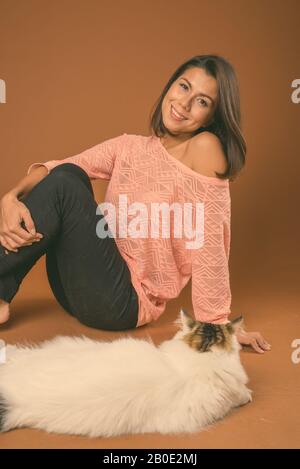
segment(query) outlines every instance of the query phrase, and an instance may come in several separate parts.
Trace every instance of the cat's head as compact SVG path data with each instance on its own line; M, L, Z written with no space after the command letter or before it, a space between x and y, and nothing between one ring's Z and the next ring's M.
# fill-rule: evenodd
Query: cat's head
M206 352L212 350L239 351L241 348L236 338L236 331L242 324L243 320L242 315L226 324L215 324L203 322L193 319L185 310L181 309L178 318L173 322L177 325L179 325L180 329L174 337L182 339L186 343L193 349L200 352Z

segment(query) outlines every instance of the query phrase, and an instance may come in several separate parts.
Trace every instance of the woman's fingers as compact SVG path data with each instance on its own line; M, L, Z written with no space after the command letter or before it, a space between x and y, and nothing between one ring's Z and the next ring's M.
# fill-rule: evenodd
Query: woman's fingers
M261 347L255 338L253 337L250 342L251 345L256 352L260 353L264 353L264 349L262 348Z
M24 210L22 212L22 219L23 219L21 223L22 228L20 227L21 228L23 232L23 227L29 234L30 232L30 236L36 237L38 234L37 232L36 234L36 229L32 218L29 210L25 207L24 206Z
M0 241L1 247L2 245L5 251L5 254L8 254L7 246L6 245L5 241L4 241L2 236L0 236Z
M4 241L6 247L12 249L10 250L15 250L21 247L30 245L34 242L38 242L40 240L42 236L38 236L34 237L31 235L26 239L22 238L15 233L9 232L11 233L1 236ZM23 230L26 235L28 235L28 233Z
M1 236L0 241L2 246L8 250L12 252L17 252L17 250L12 244L9 239L5 236Z
M29 242L33 242L28 239L24 239L19 236L16 234L11 232L9 235L6 235L6 239L9 239L12 247L17 248L22 246L26 243Z
M29 241L24 243L23 241L21 245L20 245L13 241L7 236L5 236L0 237L0 242L3 247L7 249L6 250L13 252L18 252L18 249L21 247L28 246L33 244L33 242Z
M266 350L270 350L271 346L268 342L265 341L265 340L260 333L256 333L256 341L257 339L258 344L262 349Z
M247 332L243 330L241 330L237 333L237 337L240 344L245 345L251 346L255 351L259 353L263 353L271 349L271 347L268 343L259 332Z
M22 212L22 224L28 232L30 232L35 234L36 231L34 223L32 219L30 211L25 207L24 208Z
M24 222L25 221L20 221L22 222L18 226L13 229L11 228L7 235L8 236L10 237L21 246L24 243L29 242L33 242L43 237L43 235L34 231L34 234L28 231Z

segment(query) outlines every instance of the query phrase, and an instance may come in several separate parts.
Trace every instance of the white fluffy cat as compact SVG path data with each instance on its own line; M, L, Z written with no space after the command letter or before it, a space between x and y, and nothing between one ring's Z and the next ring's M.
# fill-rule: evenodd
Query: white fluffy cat
M84 435L92 437L153 432L172 434L184 432L195 432L223 417L233 408L251 401L251 392L246 386L248 379L239 359L240 346L234 333L242 318L237 319L225 325L216 325L195 321L182 309L175 323L181 327L173 338L155 346L151 339L137 339L127 337L108 342L92 340L83 336L79 337L57 336L38 345L22 346L7 346L7 361L0 366L0 431L4 432L19 427L30 427L57 433Z

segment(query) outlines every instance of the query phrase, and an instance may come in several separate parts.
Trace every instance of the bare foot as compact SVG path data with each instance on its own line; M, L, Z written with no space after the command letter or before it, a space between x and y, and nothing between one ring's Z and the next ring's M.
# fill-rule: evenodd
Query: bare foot
M0 299L0 324L5 323L9 318L10 314L9 307L9 303L5 302L5 301Z

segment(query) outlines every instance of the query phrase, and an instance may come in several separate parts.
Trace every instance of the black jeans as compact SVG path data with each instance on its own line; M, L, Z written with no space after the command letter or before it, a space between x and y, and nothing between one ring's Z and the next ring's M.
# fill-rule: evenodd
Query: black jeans
M4 247L0 244L0 298L10 303L18 290L24 277L42 255L46 254L46 266L49 283L56 299L62 307L82 323L91 327L109 330L122 330L136 327L138 319L138 296L132 284L130 273L126 262L121 255L113 237L99 238L96 233L96 226L103 214L96 214L97 203L94 198L93 188L86 172L77 165L70 163L64 163L53 168L48 175L37 184L21 201L29 210L37 232L43 233L43 239L28 246L19 247L17 252L10 251L6 255ZM106 222L105 228L109 229Z

